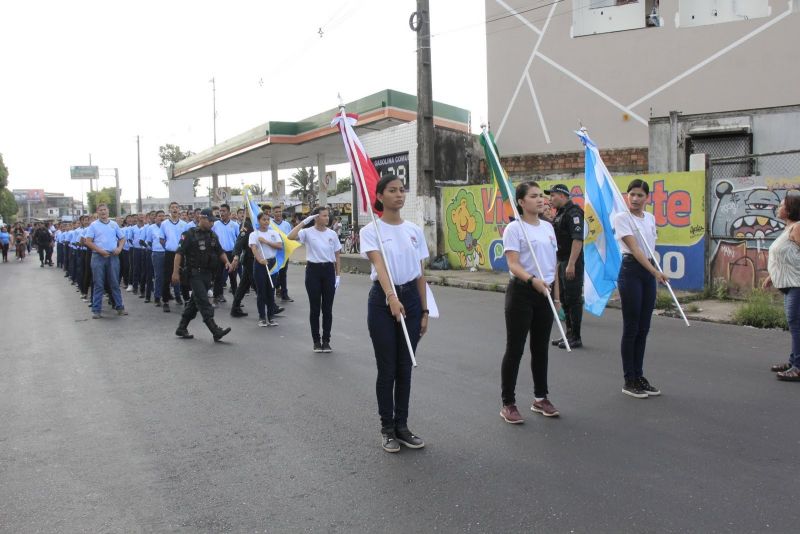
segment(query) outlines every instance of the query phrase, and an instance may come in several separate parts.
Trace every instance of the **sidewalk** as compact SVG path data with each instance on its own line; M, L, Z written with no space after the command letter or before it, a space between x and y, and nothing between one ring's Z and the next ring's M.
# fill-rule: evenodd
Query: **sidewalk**
M508 272L479 270L475 272L464 270L435 270L427 269L425 273L428 281L431 285L445 286L487 291L505 292L509 277ZM683 306L684 312L690 321L703 321L719 323L733 324L733 316L739 304L735 301L707 300L698 300L699 294L685 291L676 291L676 295ZM349 254L341 254L342 269L346 272L368 274L370 270L369 261L359 255ZM655 314L680 318L679 314L672 310L656 310ZM619 309L620 303L616 293L609 302L608 307ZM304 260L296 262L304 264Z

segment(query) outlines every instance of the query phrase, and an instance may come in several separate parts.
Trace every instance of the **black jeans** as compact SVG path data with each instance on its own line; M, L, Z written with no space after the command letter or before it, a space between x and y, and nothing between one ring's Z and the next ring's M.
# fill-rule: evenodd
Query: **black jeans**
M212 286L212 272L194 269L188 273L188 279L189 285L192 291L192 296L184 310L182 316L182 320L187 324L194 319L199 311L204 321L210 320L214 318L214 310L208 299L207 292Z
M530 333L531 368L534 386L534 397L543 399L548 393L548 360L549 338L553 323L553 315L546 296L537 291L525 282L512 278L508 285L505 298L505 318L507 334L506 347L501 366L501 397L503 405L515 404L515 390L518 373L525 346L526 339Z
M280 289L280 294L281 298L285 299L289 298L287 283L287 274L288 270L289 262L287 261L283 268L280 269L278 275L278 280L277 285Z
M254 259L253 264L253 275L256 283L257 299L257 308L260 319L272 319L275 307L273 282L269 280L270 276L269 271L274 265L275 261L274 259L267 260L267 266L264 266Z
M120 279L126 287L130 284L130 250L125 250L123 249L120 253L119 257L120 269Z
M223 296L223 286L226 276L229 277L232 292L235 294L237 290L237 271L230 272L230 274L223 264L220 268L219 275L215 278L213 295L216 298ZM233 252L225 251L225 254L229 262L233 260Z
M174 251L165 251L164 260L162 279L161 297L163 302L168 302L174 297L176 301L181 294L180 285L172 285L171 280L176 252Z
M145 294L146 299L150 299L154 285L154 274L152 260L152 251L143 247L141 250L141 259L140 284L139 288L140 294Z
M234 297L234 300L232 304L232 308L240 307L243 299L245 295L250 288L254 281L253 276L253 262L245 260L242 264L242 272L238 287Z
M569 340L576 340L581 339L581 329L583 305L584 264L582 254L576 262L574 279L570 280L566 279L566 268L569 261L558 261L559 290L559 297L565 313L566 321L566 334Z
M403 426L407 424L410 395L412 364L401 325L392 315L386 301L386 297L379 283L375 282L370 291L368 299L367 323L375 354L377 369L376 391L380 418L382 427ZM395 292L405 309L406 315L405 319L412 348L415 352L420 336L422 313L421 301L415 280L401 286L395 286Z
M315 343L320 342L320 310L322 313L322 341L329 342L331 333L332 321L332 312L335 293L335 267L333 263L318 263L308 262L305 275L305 283L310 305L309 319L312 337Z
M624 376L625 380L634 380L643 377L643 361L646 345L646 341L649 330L656 297L656 278L651 274L632 256L624 255L618 279L618 287L621 303L623 319L623 330L621 342L621 352Z
M4 262L8 262L8 257L9 243L5 243L3 244L2 245L2 259Z

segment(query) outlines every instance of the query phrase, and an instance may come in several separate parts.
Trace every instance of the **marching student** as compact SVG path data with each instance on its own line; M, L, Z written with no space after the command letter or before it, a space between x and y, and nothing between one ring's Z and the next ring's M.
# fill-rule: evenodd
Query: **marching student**
M165 214L163 210L157 210L155 216L155 220L153 224L149 226L148 235L146 241L150 245L154 284L153 295L156 307L161 307L162 289L166 284L166 294L169 294L170 283L164 284L164 277L165 251L161 235L161 227L164 222L164 218ZM165 311L169 311L168 303Z
M547 297L555 283L555 295L559 290L556 274L557 258L557 242L552 224L540 218L544 200L543 191L536 182L529 181L518 184L514 197L520 212L520 220L512 221L506 228L503 235L503 246L511 277L506 291L505 302L506 347L501 366L501 392L502 408L499 415L508 423L519 424L524 422L516 406L515 389L521 360L524 352L526 340L530 334L531 367L534 387L534 399L530 410L550 418L559 416L559 412L548 398L548 353L553 316ZM529 242L536 256L534 260Z
M179 203L172 201L169 206L170 216L161 223L159 238L164 248L165 252L163 269L161 294L163 304L162 308L163 312L170 312L169 302L173 297L173 293L177 305L183 304L180 286L171 284L171 274L173 269L174 259L182 234L187 228L187 223L180 218L179 213Z
M142 267L140 283L140 298L144 298L144 303L150 303L152 293L154 284L154 276L152 260L152 246L151 237L152 227L155 223L156 211L149 211L140 235L140 243L142 246Z
M422 262L430 255L421 227L402 219L400 211L406 201L403 180L393 175L384 175L377 184L375 209L383 212L380 219L365 226L361 232L361 254L369 259L372 264L370 278L374 282L369 294L367 321L377 365L376 393L381 424L382 446L386 452L394 453L400 451L400 443L411 448L424 448L424 441L409 430L408 423L412 362L400 321L404 316L412 349L416 351L417 343L427 330L428 318L426 284ZM381 255L375 223L379 227L386 258ZM395 286L390 281L387 264L391 271Z
M140 295L143 299L144 287L143 285L140 290L141 281L144 277L142 272L143 260L143 241L141 237L143 233L144 223L144 214L136 214L135 225L131 227L130 232L128 236L131 242L131 265L132 287L128 287L128 291L132 291L135 295Z
M335 292L340 282L340 251L342 247L335 233L329 228L330 210L325 207L314 208L313 213L289 232L288 238L303 243L306 247L307 262L305 276L305 283L310 305L309 319L313 343L313 352L332 353L330 344L332 321L332 311ZM319 327L320 310L323 320L321 338Z
M233 262L234 269L242 268L242 274L235 294L230 313L232 317L245 317L249 314L242 309L241 304L245 295L254 283L253 272L253 266L254 258L253 253L249 245L249 237L253 230L252 222L248 216L242 222L239 236L234 247L233 258Z
M287 261L283 267L279 270L278 277L278 282L276 285L276 291L279 286L280 290L281 302L295 302L289 295L287 281L289 262ZM288 235L292 230L292 226L290 222L284 219L282 207L278 206L273 212L273 222L283 233Z
M102 301L105 287L109 285L118 316L128 315L124 308L119 283L119 255L122 249L125 237L123 233L115 221L108 219L109 210L107 204L99 204L97 208L99 219L94 221L87 229L85 235L85 244L92 253L91 266L93 272L92 319L101 319Z
M228 262L231 262L233 258L233 251L239 232L239 224L230 219L230 208L228 204L222 204L219 209L220 218L215 222L212 229L217 235L220 245L228 258ZM227 301L224 297L223 288L226 276L229 277L231 285L231 291L235 294L237 287L237 275L236 271L230 272L222 268L219 272L214 285L214 303L223 303Z
M629 212L618 213L612 222L616 238L619 242L623 257L618 279L618 289L620 297L623 319L623 328L621 344L621 352L625 384L622 389L623 393L636 398L643 398L660 395L660 391L649 383L643 374L643 362L647 339L656 298L656 281L665 284L669 282L668 277L657 269L655 262L648 251L655 251L657 235L655 217L644 209L649 196L649 185L641 179L634 179L627 188Z
M269 224L270 216L263 212L258 215L258 227L250 234L248 243L254 255L253 272L256 284L257 298L257 307L259 315L258 326L265 327L278 325L273 319L274 305L274 290L273 283L268 279L270 270L275 262L276 251L283 248L283 244L279 235Z

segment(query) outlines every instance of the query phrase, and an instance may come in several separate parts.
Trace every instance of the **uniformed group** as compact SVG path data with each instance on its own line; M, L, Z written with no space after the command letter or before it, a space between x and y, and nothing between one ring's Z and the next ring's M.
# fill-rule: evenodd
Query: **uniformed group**
M219 327L214 320L214 307L226 301L224 291L227 284L234 296L231 317L243 317L248 315L241 307L242 300L254 284L246 267L253 254L248 245L248 235L252 230L249 220L245 226L244 209L232 214L228 205L204 209L182 210L176 202L171 202L168 215L163 210L131 215L113 220L108 217L108 206L100 205L95 215L83 215L76 223L61 223L54 233L57 266L65 271L64 276L92 309L92 319L102 318L102 298L105 293L110 306L120 315L126 315L120 286L146 303L153 302L165 312L170 312L170 300L184 307L176 335L183 338L193 338L188 331L188 324L199 312L216 342L232 329ZM278 292L283 302L293 302L287 291L286 274L287 264L274 278L269 290ZM272 221L286 234L291 230L290 222L283 220L281 210L277 210ZM285 310L272 297L270 311L271 318ZM271 216L271 206L263 205L262 211ZM241 228L236 219L243 221Z

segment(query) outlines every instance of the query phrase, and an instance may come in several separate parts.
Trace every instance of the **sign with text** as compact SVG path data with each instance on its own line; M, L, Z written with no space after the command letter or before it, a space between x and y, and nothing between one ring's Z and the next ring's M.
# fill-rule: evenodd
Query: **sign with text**
M96 180L99 179L99 168L96 166L71 166L70 171L71 179L92 179Z
M409 178L410 174L409 159L409 152L399 153L376 157L371 159L376 169L379 177L385 174L393 174L402 179L406 190L409 190Z

